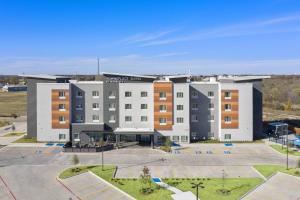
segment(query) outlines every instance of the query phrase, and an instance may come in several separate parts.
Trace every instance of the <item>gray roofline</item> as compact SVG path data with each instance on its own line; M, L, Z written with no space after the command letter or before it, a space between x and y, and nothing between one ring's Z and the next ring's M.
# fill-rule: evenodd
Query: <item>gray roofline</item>
M18 75L18 76L26 78L41 79L55 80L58 79L71 79L68 77L62 76L46 75Z
M112 73L102 72L102 75L106 76L105 75L120 76L124 76L133 77L148 78L154 79L158 78L154 76L150 76L138 75L125 74L117 73Z

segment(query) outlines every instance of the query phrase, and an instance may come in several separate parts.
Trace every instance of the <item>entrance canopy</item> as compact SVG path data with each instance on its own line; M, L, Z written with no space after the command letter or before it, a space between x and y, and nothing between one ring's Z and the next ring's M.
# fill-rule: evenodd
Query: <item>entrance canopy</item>
M120 134L129 135L153 135L154 133L154 129L148 128L118 128L114 130L115 134L119 134L122 135Z

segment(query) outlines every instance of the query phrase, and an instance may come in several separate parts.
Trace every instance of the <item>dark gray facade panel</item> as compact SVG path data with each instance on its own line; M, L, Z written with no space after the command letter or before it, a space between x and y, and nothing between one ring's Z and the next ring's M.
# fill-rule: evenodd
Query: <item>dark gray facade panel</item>
M258 82L253 82L253 135L254 139L259 139L263 137L264 136L263 129L263 99L262 86L262 82L260 81L256 81Z
M104 108L103 112L104 116L104 122L106 125L105 129L108 131L112 131L118 127L119 127L119 83L113 83L104 81L103 97L104 101L103 104ZM115 111L109 111L109 104L111 104L114 103L116 107ZM115 123L111 123L109 122L111 115L114 115L115 117ZM110 92L114 92L115 94L115 98L113 99L109 98Z
M55 83L56 81L57 80L43 79L31 78L27 78L27 135L29 138L36 137L37 137L37 83Z
M190 86L190 132L196 132L197 134L196 138L194 138L191 134L191 140L196 139L196 140L213 137L217 138L218 137L219 109L219 89L218 84L193 84L193 82ZM198 122L193 122L192 120L192 116L197 114L198 118ZM214 97L209 99L208 94L209 90L214 92ZM193 98L192 95L193 91L199 92L198 93L198 98ZM214 122L208 122L209 118L207 118L211 115L215 116L214 117ZM193 110L192 107L194 103L198 104L198 110ZM213 103L214 104L214 108L213 110L209 110L209 103ZM211 133L211 135L208 134Z

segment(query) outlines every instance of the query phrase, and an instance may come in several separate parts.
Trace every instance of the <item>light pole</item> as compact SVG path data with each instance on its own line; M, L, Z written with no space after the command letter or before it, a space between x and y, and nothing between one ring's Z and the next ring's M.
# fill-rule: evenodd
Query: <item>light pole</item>
M199 188L202 188L200 189L204 188L203 183L201 182L197 183L191 183L192 187L192 188L196 188L196 200L198 200L199 192Z
M288 155L289 147L288 149L289 144L288 135L288 129L286 132L286 138L287 152L286 163L286 167L287 171L289 168L288 164L289 165L288 159Z

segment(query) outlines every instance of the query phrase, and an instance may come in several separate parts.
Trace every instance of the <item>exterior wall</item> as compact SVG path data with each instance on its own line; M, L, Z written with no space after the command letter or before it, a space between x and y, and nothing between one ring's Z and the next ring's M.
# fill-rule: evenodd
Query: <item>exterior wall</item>
M191 138L192 140L207 139L213 137L217 139L219 135L219 117L220 113L219 106L219 102L220 98L219 93L219 83L210 83L196 82L192 82L190 86L190 120ZM198 122L191 121L192 115L198 116ZM198 93L198 97L192 97L192 92L195 91ZM208 97L208 94L211 90L214 94L214 97ZM209 121L209 115L214 115L214 121ZM193 109L192 106L194 104L198 104L198 109ZM214 106L213 110L209 108L209 103L212 103Z
M173 123L172 130L155 130L157 131L157 135L168 136L169 136L172 141L178 136L180 140L175 142L185 143L189 143L190 141L190 116L189 112L190 108L189 96L189 83L174 83L173 86L173 106L172 110L173 114ZM178 91L183 93L183 97L178 99L177 95ZM183 105L183 110L177 110L177 105ZM177 123L177 118L183 118L183 123ZM187 140L183 140L182 136L188 137L187 138Z
M64 129L69 128L70 124L70 106L69 101L70 103L70 98L69 89L52 89L51 94L52 102L51 100L52 108L52 128L55 129ZM59 117L62 116L66 119L66 122L62 124L62 123L59 122ZM64 98L60 98L59 96L59 92L62 91L65 93L65 97ZM59 104L63 104L65 105L65 109L63 110L59 110Z
M149 128L153 129L154 120L153 115L153 84L151 83L119 83L119 108L120 112L119 119L119 126L122 128ZM132 116L132 122L125 122L125 116ZM141 116L147 116L148 121L146 122L141 122ZM130 97L125 97L125 92L129 90L132 94L132 96ZM130 104L132 105L132 109L125 109L125 104ZM147 92L147 97L141 97L141 92L143 91ZM147 109L141 109L141 104L147 104Z
M95 81L93 82L84 82L72 83L71 87L72 89L72 121L74 123L80 123L79 121L76 121L76 115L81 115L83 116L83 120L81 123L103 123L103 82ZM98 115L99 117L99 122L93 122L93 115ZM99 104L99 109L96 110L92 108L94 102ZM99 97L93 97L92 94L93 91L98 91L99 93ZM84 105L82 110L78 109L77 110L75 106L79 104L80 104ZM83 95L82 97L78 97L77 94L78 91L82 91Z
M171 82L155 82L153 83L154 91L154 128L157 130L172 130L173 120L173 83ZM159 119L161 118L166 118L167 122L166 121L166 125L160 125ZM166 92L166 98L162 100L159 96L161 92ZM166 112L160 112L160 105L166 105Z
M52 113L53 108L52 105L52 91L55 90L69 90L69 84L67 83L37 83L37 107L36 105L37 111L37 140L40 141L69 141L70 136L69 135L69 127L65 128L59 128L59 129L52 127L52 120L53 122ZM59 134L65 134L66 139L64 140L59 140ZM65 120L69 120L71 119L67 119Z
M255 81L257 82L253 82L253 129L254 139L259 139L263 137L264 136L263 129L263 100L262 85L261 81Z
M219 137L221 141L225 141L225 134L230 134L231 136L230 142L231 141L252 141L253 139L253 84L251 83L221 83L221 91L224 90L237 90L239 95L238 100L238 119L239 123L238 127L234 128L221 129L220 137ZM221 119L222 121L225 119Z
M106 125L106 130L112 131L118 127L119 127L119 83L111 82L106 82L106 79L104 82L103 94L104 106L104 122ZM109 105L111 104L115 104L116 107L115 110L109 109ZM110 97L110 92L114 92L116 98ZM115 122L111 121L110 119L113 114L115 117Z
M221 90L221 128L224 129L237 129L239 126L239 91L237 90L228 89L224 90L225 89ZM230 124L227 124L224 119L226 117L224 116L228 116L231 117L232 121ZM228 99L225 97L225 93L230 91L231 95L230 99ZM226 110L225 107L226 104L231 105L231 110L229 111Z
M54 80L34 79L27 78L27 90L28 88L27 95L27 135L29 138L36 137L37 137L37 83L53 83L56 81Z

